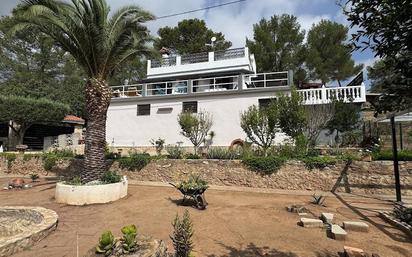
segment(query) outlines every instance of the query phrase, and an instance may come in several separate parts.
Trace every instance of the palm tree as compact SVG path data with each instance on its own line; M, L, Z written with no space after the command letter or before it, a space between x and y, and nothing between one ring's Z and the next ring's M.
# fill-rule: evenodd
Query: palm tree
M85 88L87 129L85 140L85 155L84 166L81 176L82 182L86 182L99 179L106 170L104 149L106 142L106 123L107 111L111 98L111 92L108 81L120 64L125 61L137 56L149 55L150 49L147 44L151 39L148 29L141 24L155 17L137 6L128 6L120 9L109 16L110 9L105 0L71 0L71 3L63 0L24 0L16 9L13 14L13 24L10 33L32 28L36 28L53 39L61 48L71 54L80 66L85 70L87 77Z

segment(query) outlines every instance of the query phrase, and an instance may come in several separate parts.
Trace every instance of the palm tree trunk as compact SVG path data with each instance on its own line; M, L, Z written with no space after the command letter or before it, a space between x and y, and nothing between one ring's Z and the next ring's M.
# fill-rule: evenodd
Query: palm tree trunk
M111 95L111 91L106 81L103 79L92 78L87 81L86 88L86 103L87 123L85 141L85 151L84 168L81 174L81 179L83 183L99 179L100 179L106 169L105 155L104 150L106 142L106 126L107 110L110 103Z

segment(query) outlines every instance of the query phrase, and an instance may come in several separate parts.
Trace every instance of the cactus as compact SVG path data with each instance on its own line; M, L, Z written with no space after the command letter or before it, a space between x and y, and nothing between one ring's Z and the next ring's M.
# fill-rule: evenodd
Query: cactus
M123 253L128 253L132 252L136 250L137 244L136 240L137 230L136 226L132 224L133 225L129 225L122 228L121 231L123 234L123 236L121 240L122 241Z
M96 246L96 253L103 254L106 256L110 256L114 248L116 242L113 235L111 231L104 231L100 237L98 246Z
M317 195L315 194L311 197L313 197L312 203L318 205L324 206L324 203L326 199L326 196L322 195Z

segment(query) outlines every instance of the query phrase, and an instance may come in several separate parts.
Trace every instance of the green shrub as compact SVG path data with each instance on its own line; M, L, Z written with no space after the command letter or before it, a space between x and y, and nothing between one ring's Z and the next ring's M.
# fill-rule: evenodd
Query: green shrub
M209 149L207 153L207 159L225 159L229 160L238 159L240 155L240 152L238 151L232 150L222 147L213 147Z
M106 171L103 175L100 180L106 184L117 183L121 181L121 176L112 171Z
M208 182L200 178L200 176L191 175L188 180L185 180L181 182L177 185L177 188L183 191L194 190L206 190L208 187Z
M372 154L373 159L376 160L393 160L393 154L392 150L381 150L380 152L376 152ZM402 150L398 151L398 160L401 161L412 161L412 150Z
M242 162L250 169L254 171L261 172L264 174L269 175L273 173L279 169L285 162L284 158L272 156L267 156L269 157L248 157L243 159Z
M174 257L191 257L191 252L193 248L193 225L188 211L186 209L181 220L177 214L172 224L174 230L172 235L170 237L172 241L175 251Z
M160 156L162 152L163 148L164 150L165 139L163 139L159 137L157 140L151 139L150 142L154 147L155 145L156 152L158 156Z
M80 176L76 176L71 179L65 182L65 184L71 185L75 185L78 186L83 184L81 180L81 177Z
M146 153L140 154L136 153L132 153L129 157L125 157L118 160L121 168L126 169L133 171L140 170L144 168L150 161L150 155Z
M56 163L59 159L59 157L53 153L44 153L42 158L43 160L43 166L46 171L50 171L56 164Z
M115 239L111 231L106 231L104 232L103 232L99 239L99 242L97 246L96 247L96 253L104 254L106 256L110 256L113 251L114 248L116 243Z
M37 181L38 178L39 180L39 175L36 173L32 173L31 172L30 177L32 181L33 182Z
M23 159L24 161L28 161L32 159L40 159L42 158L42 154L24 154Z
M189 153L185 155L185 159L200 159L201 157L200 156L196 154Z
M323 169L328 166L335 165L336 163L336 159L332 157L326 156L315 156L311 157L307 157L303 159L303 162L305 163L306 169L307 167L310 170L317 168L315 169Z
M7 160L8 168L11 168L12 164L16 159L17 155L14 153L0 153L0 157L4 157Z
M181 146L177 145L167 145L166 147L167 155L169 159L182 159L184 155L184 150Z

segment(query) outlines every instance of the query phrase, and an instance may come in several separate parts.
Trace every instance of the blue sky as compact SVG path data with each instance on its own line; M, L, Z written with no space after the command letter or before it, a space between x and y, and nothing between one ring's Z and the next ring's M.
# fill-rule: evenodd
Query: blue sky
M268 18L275 14L281 14L285 13L297 16L303 30L309 30L313 23L319 22L322 19L330 19L344 24L349 25L339 6L337 4L337 0L246 0L246 1L236 4L198 12L149 22L148 26L154 35L159 28L165 26L172 26L176 25L178 21L187 18L197 18L204 19L209 27L216 31L224 32L226 38L232 41L234 47L238 47L245 46L245 37L252 37L252 32L253 24L257 23L261 18ZM229 2L234 0L107 0L112 10L124 5L137 4L150 11L157 16L161 16L214 5L221 3ZM356 63L361 63L366 66L372 64L375 59L371 51L362 52L358 51L353 53L353 57ZM0 14L5 15L9 14L12 8L16 6L19 0L0 0Z

